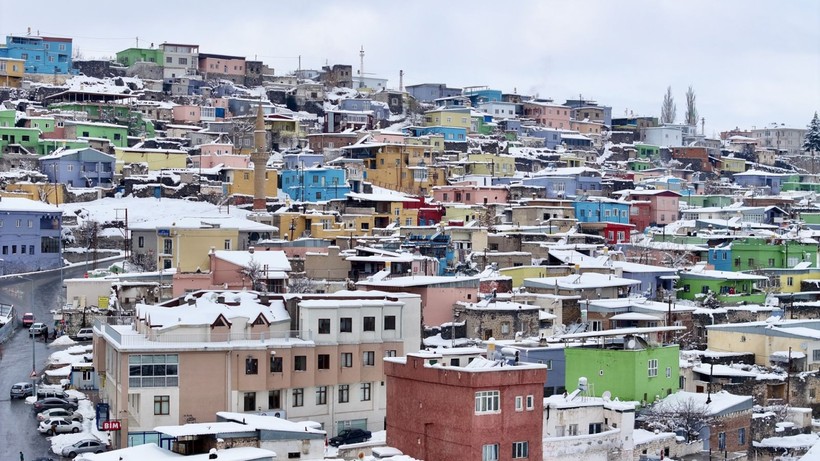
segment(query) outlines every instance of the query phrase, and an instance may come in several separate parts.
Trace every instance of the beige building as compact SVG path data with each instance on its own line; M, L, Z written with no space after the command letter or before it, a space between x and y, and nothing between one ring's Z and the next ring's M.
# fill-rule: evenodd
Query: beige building
M339 292L333 295L290 295L270 297L249 291L230 292L202 291L159 305L138 304L133 324L114 325L116 318L101 318L95 323L94 364L100 376L100 397L109 403L111 416L122 420L123 428L115 447L157 440L153 427L211 420L217 411L278 415L287 419L318 421L331 436L346 427L359 427L374 431L384 429L385 403L383 357L404 355L408 350L416 350L420 343L420 296L400 293Z
M782 320L778 322L750 322L715 325L707 326L708 334L707 346L709 350L719 352L742 352L754 354L756 364L766 366L791 360L792 370L820 370L820 320Z

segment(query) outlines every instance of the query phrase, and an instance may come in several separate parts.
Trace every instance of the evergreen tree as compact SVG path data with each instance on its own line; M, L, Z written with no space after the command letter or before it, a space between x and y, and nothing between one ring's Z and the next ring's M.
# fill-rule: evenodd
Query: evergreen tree
M668 124L674 123L676 116L676 106L672 95L671 86L668 86L667 91L664 97L661 112L661 123Z
M696 106L696 96L694 92L693 88L690 84L686 93L686 124L692 126L696 126L698 121L698 112Z
M816 111L810 123L808 132L806 133L803 145L803 150L812 154L820 151L820 120Z

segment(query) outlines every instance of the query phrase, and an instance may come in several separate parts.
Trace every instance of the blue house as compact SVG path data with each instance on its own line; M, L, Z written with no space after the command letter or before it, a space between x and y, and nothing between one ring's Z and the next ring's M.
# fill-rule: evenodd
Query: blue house
M422 127L413 126L405 128L405 132L414 137L427 136L427 135L438 134L443 135L446 142L462 142L466 140L467 129L463 128L440 126L428 126Z
M540 176L529 178L525 178L521 180L522 185L529 186L544 187L546 194L546 198L553 199L560 198L575 197L577 188L577 178L573 176L553 175L547 176ZM495 180L492 185L496 185Z
M544 146L548 149L553 149L562 144L562 131L555 129L536 126L521 126L519 130L521 135L544 139Z
M502 346L513 348L519 350L519 361L523 362L543 364L547 366L547 379L544 386L544 397L558 394L562 394L565 390L565 368L566 363L564 351L564 347L550 346L522 346L515 343L509 343L505 342Z
M62 265L61 244L61 232L62 212L58 207L41 202L23 198L9 197L1 197L0 202L0 260L0 274L9 274L31 272L58 268Z
M778 195L781 190L782 184L788 181L790 174L780 174L757 170L752 169L741 173L736 173L732 176L736 184L744 187L769 188L772 195Z
M60 183L76 187L111 187L113 183L116 157L92 148L81 148L79 149L61 150L49 155L40 157L40 169L48 178L49 182Z
M485 87L469 87L464 89L463 95L469 98L473 107L475 107L480 103L487 102L502 101L502 92L499 90L495 90Z
M25 73L54 74L67 74L72 72L72 38L65 38L30 36L7 36L5 48L0 48L0 57L25 60Z
M630 204L602 197L591 197L585 200L573 202L573 207L575 211L575 215L578 222L611 222L616 223L629 224L630 208Z
M280 187L291 199L304 202L314 202L338 199L343 199L350 190L344 169L322 167L323 155L311 153L293 153L283 155L284 168L280 173Z
M731 243L725 243L709 249L708 254L708 263L714 266L714 270L725 271L733 271L732 261L733 263L732 254Z
M446 84L432 83L423 83L425 84L409 85L405 87L405 88L409 95L418 101L431 103L436 99L456 96L460 96L462 92L461 88L449 88Z

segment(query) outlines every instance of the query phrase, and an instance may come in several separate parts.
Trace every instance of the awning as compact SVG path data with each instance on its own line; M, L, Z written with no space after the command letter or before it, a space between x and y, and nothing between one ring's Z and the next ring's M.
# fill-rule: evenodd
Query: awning
M623 313L614 315L610 320L619 320L642 321L661 321L658 317L647 314L632 312Z

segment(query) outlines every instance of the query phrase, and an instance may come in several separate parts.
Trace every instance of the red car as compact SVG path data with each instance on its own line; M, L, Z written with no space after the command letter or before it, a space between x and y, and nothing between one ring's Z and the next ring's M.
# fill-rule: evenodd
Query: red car
M35 321L35 317L33 313L25 313L22 318L22 322L23 326L27 328L31 326L34 322Z

